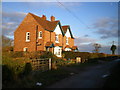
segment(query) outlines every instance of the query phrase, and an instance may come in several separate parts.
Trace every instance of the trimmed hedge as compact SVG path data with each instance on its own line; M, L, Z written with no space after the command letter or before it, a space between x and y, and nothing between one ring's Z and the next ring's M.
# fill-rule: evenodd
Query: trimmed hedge
M120 56L116 55L117 56L113 55L110 55L102 53L96 53L82 52L75 52L67 51L63 51L64 58L68 59L66 60L72 59L76 59L76 57L81 57L82 61L87 60L91 61L90 60L92 61L101 59L99 60L111 60L116 59Z
M64 57L65 58L69 60L70 59L76 59L76 57L81 57L83 59L88 59L93 56L88 52L75 52L67 51L63 51Z

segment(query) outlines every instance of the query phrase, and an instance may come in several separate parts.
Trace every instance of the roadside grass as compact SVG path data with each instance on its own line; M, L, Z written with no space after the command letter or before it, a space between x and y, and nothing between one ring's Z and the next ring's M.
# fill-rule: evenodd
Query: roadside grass
M67 63L60 60L60 62L59 60L55 58L56 61L59 61L58 63L58 68L56 70L44 71L45 72L39 71L32 71L28 74L27 75L23 73L25 68L26 62L30 60L28 59L24 57L23 58L23 53L18 53L12 54L7 52L5 53L6 52L2 53L2 63L3 67L5 64L5 67L1 69L5 69L3 71L4 75L3 73L3 80L7 80L5 81L3 81L3 88L45 88L45 87L54 83L60 80L68 77L71 76L71 73L79 73L80 70L85 67L94 65L99 64L98 59L92 59L87 61L83 63L66 64L63 63ZM42 86L37 86L36 83L38 82L42 83ZM63 67L67 67L67 69L65 68ZM45 57L47 56L45 55L44 55ZM17 57L18 56L20 57Z
M34 77L37 77L35 78L38 82L42 82L44 84L41 86L42 88L52 84L56 82L69 76L70 76L70 72L66 70L59 68L60 69L48 71L44 72L40 73L42 72L35 73ZM36 86L35 85L35 87L36 87Z
M111 74L110 75L107 79L103 87L104 88L120 88L120 62L114 67L113 68L111 71Z
M39 88L43 88L56 82L69 76L70 76L69 71L66 71L62 69L58 69L56 70L52 70L43 72L39 71L33 71L28 75L21 78L17 78L14 82L9 82L9 84L7 84L7 87L4 86L4 88ZM38 82L43 84L40 86L36 85L37 81Z
M86 67L86 66L95 65L95 62L94 64L92 63L84 63L80 64L75 64L69 65L66 67L71 68L73 68L73 70L68 69L70 70L64 68L65 66L63 66L55 70L43 71L45 72L39 71L33 71L27 76L21 77L23 78L18 78L13 84L12 82L12 87L15 88L44 88L48 86L54 84L52 83L56 83L56 82L66 78L70 77L72 72L74 73L75 74L79 73L79 69L77 72L78 73L73 72L75 69L78 69ZM36 83L38 82L43 84L41 86L37 86ZM11 84L11 82L9 86L10 88Z

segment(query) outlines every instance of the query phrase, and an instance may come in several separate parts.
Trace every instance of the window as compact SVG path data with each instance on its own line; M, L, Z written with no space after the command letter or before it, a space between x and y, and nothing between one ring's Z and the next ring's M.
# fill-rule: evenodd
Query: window
M49 51L49 49L50 48L46 47L46 51Z
M69 41L67 36L66 38L66 44L68 45L69 44L68 41Z
M61 57L62 49L62 48L57 46L57 47L54 48L54 53L57 57Z
M27 42L30 41L30 32L26 32L26 40Z
M26 47L22 49L24 50L22 51L27 52L28 50L28 48Z
M40 31L38 37L38 38L42 38L42 31Z
M59 43L57 42L59 42L59 38L57 33L55 36L55 42Z
M60 55L61 51L62 50L58 49L58 55Z

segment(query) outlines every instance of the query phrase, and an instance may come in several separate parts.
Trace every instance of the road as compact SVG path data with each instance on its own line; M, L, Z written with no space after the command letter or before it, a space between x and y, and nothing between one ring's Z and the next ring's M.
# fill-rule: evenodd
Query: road
M79 73L72 76L68 78L66 78L52 85L47 87L48 88L102 88L107 77L110 73L111 68L115 65L116 65L119 60L115 60L117 61L105 62L100 62L102 63L94 66L87 67L83 70L85 71L80 71Z

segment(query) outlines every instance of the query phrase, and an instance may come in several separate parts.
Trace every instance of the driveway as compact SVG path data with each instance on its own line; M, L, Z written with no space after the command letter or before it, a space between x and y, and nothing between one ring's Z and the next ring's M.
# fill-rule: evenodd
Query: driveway
M80 71L79 73L72 76L68 78L66 78L52 85L47 87L48 88L102 88L107 77L110 73L109 73L111 69L114 65L116 65L119 60L114 60L116 61L106 62L100 61L100 64L95 65L86 67L84 70L85 71Z

